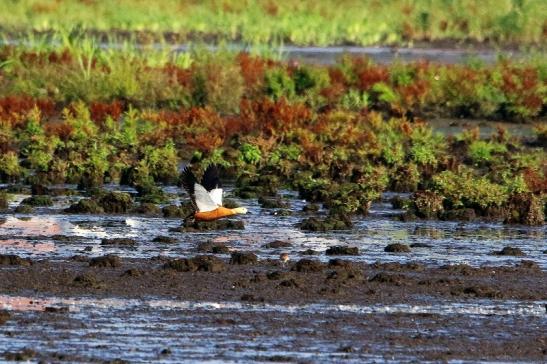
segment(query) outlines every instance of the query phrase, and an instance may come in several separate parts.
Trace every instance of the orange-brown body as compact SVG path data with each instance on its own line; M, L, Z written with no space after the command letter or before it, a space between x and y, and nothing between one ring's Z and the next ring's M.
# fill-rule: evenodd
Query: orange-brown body
M203 212L196 212L194 216L195 220L200 221L213 221L218 219L236 214L236 212L232 209L227 208L223 207L219 207L216 209L211 211Z

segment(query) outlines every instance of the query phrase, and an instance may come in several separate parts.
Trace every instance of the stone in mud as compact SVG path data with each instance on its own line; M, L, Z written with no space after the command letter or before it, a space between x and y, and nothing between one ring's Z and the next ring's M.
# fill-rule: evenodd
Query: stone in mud
M200 231L223 230L244 230L244 225L243 221L239 220L231 220L227 219L225 220L217 220L209 222L195 221L190 223L186 223L182 226L178 228L171 229L172 231L177 232L195 232Z
M346 281L350 280L359 279L362 277L362 273L358 270L337 269L337 270L332 271L327 274L327 280L342 281Z
M505 224L541 225L545 222L545 213L542 199L538 196L531 193L519 193L512 195L507 204L507 216L504 221Z
M20 351L14 352L5 352L4 354L4 358L8 361L28 361L36 357L37 353L33 350L29 348L25 348Z
M52 306L47 306L44 308L44 312L49 313L68 313L69 311L69 307L65 306L58 307Z
M262 196L258 198L258 202L261 206L263 208L281 208L285 209L290 207L290 203L286 201L279 197L271 198L267 198Z
M489 298L494 299L498 298L503 298L503 294L501 292L490 287L482 286L471 286L464 288L462 292L463 294L468 295L479 298Z
M299 285L294 278L290 278L288 279L283 281L279 283L278 287L293 288L298 288L299 286Z
M213 245L211 252L214 254L226 254L230 253L231 249L225 245L220 243L218 244Z
M308 259L301 259L290 269L294 271L306 273L311 272L319 272L325 269L325 264L321 263L320 261Z
M103 208L105 213L120 214L126 213L130 211L133 206L133 202L131 197L128 193L120 192L109 192L104 195L100 197L98 201L99 205Z
M73 281L74 284L85 288L95 288L97 289L102 288L102 285L98 280L94 274L90 273L85 273L75 277Z
M438 218L439 214L443 211L443 197L439 195L434 192L428 191L419 191L414 194L412 200L415 213L418 217L429 219L433 219Z
M177 244L178 242L178 240L172 237L166 236L156 236L152 241L157 243L170 244Z
M20 203L24 205L35 206L52 206L53 204L52 198L46 195L35 195L37 196L32 196L24 199L24 200Z
M359 255L359 250L357 247L337 246L332 246L334 247L330 247L325 251L326 255Z
M520 248L510 247L511 246L507 246L502 249L503 250L493 252L494 255L507 256L523 256L525 255Z
M266 274L266 278L269 280L275 280L286 279L289 275L290 274L286 272L274 271Z
M300 254L303 255L319 255L320 253L321 252L311 249L306 249L308 250L301 251Z
M122 275L122 277L138 277L142 275L143 273L144 272L138 269L131 268L131 269L126 270Z
M250 294L243 294L240 299L242 300L240 301L255 302L263 302L266 300L262 297L255 297L254 295Z
M222 260L216 257L208 255L199 255L195 257L190 259L185 258L179 259L175 259L171 260L164 264L164 269L171 269L183 272L205 271L206 272L221 272L226 269L225 264Z
M0 310L0 325L2 325L6 323L11 317L11 313L10 315L9 311L4 310Z
M310 203L303 207L302 211L306 213L316 213L319 211L320 207L318 204Z
M517 268L522 269L527 269L531 270L540 271L541 269L537 263L533 261L529 260L521 260L519 264L518 263Z
M302 221L299 225L301 230L310 231L317 231L324 232L334 230L346 230L351 228L352 224L349 218L343 218L340 216L330 216L324 219L320 219L315 217L310 217Z
M391 274L383 272L379 272L381 273L378 273L373 277L369 279L369 282L387 283L399 286L403 284L405 277L404 275L400 274Z
M115 255L103 255L105 256L95 257L91 259L90 258L89 265L91 267L112 267L110 268L120 267L122 264L120 257L119 257Z
M170 269L181 272L190 272L195 271L198 269L197 268L191 260L186 258L181 258L179 259L173 259L166 262L163 266L164 269Z
M104 213L104 209L94 200L90 199L83 199L71 205L71 206L64 210L66 213L85 214L100 214Z
M75 255L71 257L70 260L77 262L89 262L90 260L90 258L86 256L82 255Z
M353 263L349 261L341 259L336 258L334 259L330 259L328 263L328 266L331 268L337 268L350 269L355 269L355 267Z
M28 214L33 213L34 210L32 206L20 204L15 209L15 213Z
M221 243L217 243L209 241L207 241L199 244L196 249L201 252L211 253L218 254L225 254L230 252L230 248Z
M165 348L160 351L160 355L165 356L171 355L172 353L171 349L167 348Z
M162 214L162 210L156 205L154 203L144 202L138 205L133 211L138 214L143 214L149 216L158 216Z
M411 250L409 246L405 244L398 243L394 243L386 246L384 249L385 252L394 253L409 253Z
M463 208L461 209L454 209L442 212L439 217L441 220L450 221L472 221L476 219L476 213L474 209L470 208Z
M272 249L287 248L292 246L292 244L288 242L280 240L276 240L269 243L263 245L262 247L268 249Z
M32 261L28 258L22 258L16 255L10 254L0 254L0 265L24 266L28 266L32 265Z
M138 245L137 244L136 240L129 238L113 238L109 239L107 238L103 238L101 242L101 245L105 246L126 247L132 247L136 245Z
M257 257L254 253L250 252L232 252L230 260L230 264L244 265L255 264L259 261Z

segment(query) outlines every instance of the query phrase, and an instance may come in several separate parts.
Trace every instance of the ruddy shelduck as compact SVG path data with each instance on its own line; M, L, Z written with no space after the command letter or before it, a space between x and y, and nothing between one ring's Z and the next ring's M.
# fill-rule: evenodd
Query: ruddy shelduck
M244 207L232 208L227 208L222 206L223 192L220 181L219 170L216 165L210 165L206 170L202 178L201 185L195 176L187 166L182 173L182 182L185 189L190 196L194 207L194 212L193 216L196 221L213 221L221 218L238 214L246 214L248 210Z

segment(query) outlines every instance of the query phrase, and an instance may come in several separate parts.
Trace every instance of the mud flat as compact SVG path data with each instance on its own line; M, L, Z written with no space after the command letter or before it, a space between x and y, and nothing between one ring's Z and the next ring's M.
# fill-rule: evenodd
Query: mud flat
M547 320L545 314L547 300L546 273L525 261L514 267L490 267L474 268L463 265L429 268L419 264L364 264L335 259L328 263L305 259L283 267L278 262L266 261L242 265L214 259L218 272L187 269L167 259L124 259L116 265L92 266L83 258L72 261L33 261L31 265L11 265L0 270L0 304L10 313L1 328L0 346L5 350L4 358L82 361L108 361L122 358L130 362L157 360L172 362L180 360L206 360L284 362L387 360L518 360L541 361L545 359Z

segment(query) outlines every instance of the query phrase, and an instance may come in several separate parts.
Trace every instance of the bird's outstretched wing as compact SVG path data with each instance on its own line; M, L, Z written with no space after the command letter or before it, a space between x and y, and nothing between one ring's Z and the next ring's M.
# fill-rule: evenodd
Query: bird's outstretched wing
M197 179L191 170L190 170L188 166L186 166L183 171L182 174L182 184L184 188L189 195L191 199L193 205L196 210L198 208L197 207L195 199L195 186L198 182L197 183Z
M216 210L218 207L217 203L212 199L210 193L200 184L196 183L194 186L194 192L195 204L197 205L197 209L201 212L206 212Z
M209 195L213 201L217 206L222 206L223 190L222 191L219 170L216 165L209 165L204 173L201 184L208 191Z

